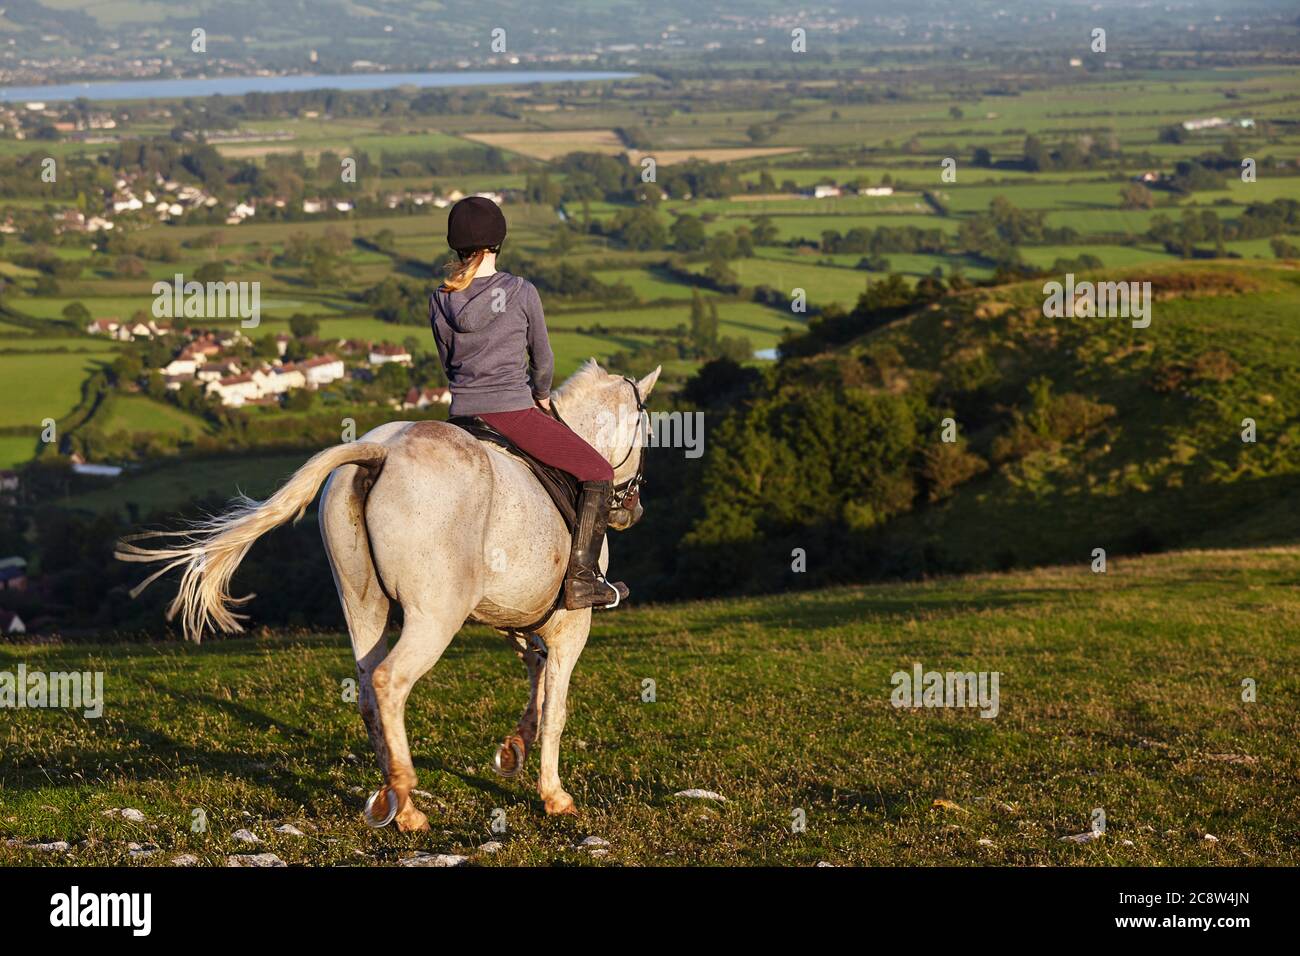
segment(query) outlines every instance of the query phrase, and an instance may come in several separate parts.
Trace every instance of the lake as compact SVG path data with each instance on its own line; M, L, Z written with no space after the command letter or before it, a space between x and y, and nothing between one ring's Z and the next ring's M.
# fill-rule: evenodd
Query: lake
M391 89L401 86L426 88L538 83L576 82L622 79L638 75L634 73L605 71L456 71L450 72L224 77L89 82L42 86L24 86L0 88L0 102L63 101L81 98L93 101L154 99L170 99L216 95L242 96L247 93L297 92L321 89L357 90Z

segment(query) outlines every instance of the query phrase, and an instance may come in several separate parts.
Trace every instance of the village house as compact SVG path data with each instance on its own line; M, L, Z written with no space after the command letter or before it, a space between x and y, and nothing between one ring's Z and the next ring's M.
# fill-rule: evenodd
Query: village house
M122 328L121 324L114 318L107 318L105 319L98 319L91 322L86 326L86 333L94 335L105 335L111 338L119 338L119 333Z
M26 626L16 612L11 612L0 608L0 634L22 634L26 633Z
M251 374L245 374L222 379L218 381L209 383L206 390L208 394L217 396L223 405L230 407L239 407L249 401L260 398L262 390Z
M450 390L444 387L440 388L418 388L412 387L407 393L405 399L399 407L404 410L415 409L424 409L433 404L450 404L451 400Z
M199 362L192 356L188 357L183 353L160 369L164 376L169 377L189 376L193 377L197 370Z
M372 366L376 366L390 363L411 364L412 357L407 349L401 346L382 344L378 344L371 347L369 353L369 361Z
M319 387L343 378L346 373L342 360L330 354L304 361L300 366L310 387Z
M197 379L201 382L208 384L219 382L224 379L240 376L242 369L236 361L224 361L226 362L208 363L199 366L195 374Z
M107 478L119 477L124 469L118 466L88 463L80 453L73 453L69 458L73 473L78 475Z
M294 364L272 367L269 383L270 392L279 395L294 389L305 388L307 384L307 380L303 371Z

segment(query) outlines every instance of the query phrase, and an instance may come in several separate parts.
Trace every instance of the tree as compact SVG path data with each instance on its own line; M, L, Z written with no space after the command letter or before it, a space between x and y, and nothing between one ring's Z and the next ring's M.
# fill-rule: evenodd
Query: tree
M707 238L701 219L691 215L682 215L676 219L670 230L674 246L677 251L686 253L697 251L704 247Z
M203 283L214 282L220 282L224 280L226 275L226 271L225 264L219 261L215 261L205 263L198 268L194 275L196 280Z
M289 324L291 334L300 340L315 337L320 329L319 319L296 312L290 319Z
M1148 188L1140 183L1131 183L1121 191L1121 208L1128 210L1141 210L1153 208L1155 203L1154 197Z
M615 236L629 248L638 251L646 251L663 248L667 242L667 231L656 213L651 209L644 207L635 207L620 212L613 222L613 229Z
M79 300L68 304L62 311L63 317L71 323L79 326L83 326L89 323L92 317L90 312Z

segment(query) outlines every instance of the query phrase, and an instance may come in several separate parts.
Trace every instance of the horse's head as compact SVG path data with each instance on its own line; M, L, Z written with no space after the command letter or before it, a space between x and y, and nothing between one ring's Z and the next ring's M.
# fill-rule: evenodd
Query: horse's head
M610 513L609 526L616 530L625 530L637 522L644 512L639 500L643 473L643 451L650 426L644 403L662 371L660 366L639 381L607 372L592 357L555 391L556 406L564 421L614 466L615 506Z

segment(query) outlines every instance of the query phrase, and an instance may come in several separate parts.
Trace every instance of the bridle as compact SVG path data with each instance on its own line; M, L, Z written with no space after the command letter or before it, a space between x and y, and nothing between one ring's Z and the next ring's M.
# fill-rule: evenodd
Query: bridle
M622 379L631 386L636 403L638 416L637 431L627 452L619 462L613 466L615 472L625 464L634 452L639 450L636 472L628 479L615 485L611 497L611 508L634 509L638 501L640 489L645 483L644 467L645 457L645 442L641 440L647 410L635 380L624 375ZM550 409L553 417L562 424L566 425L553 400Z

